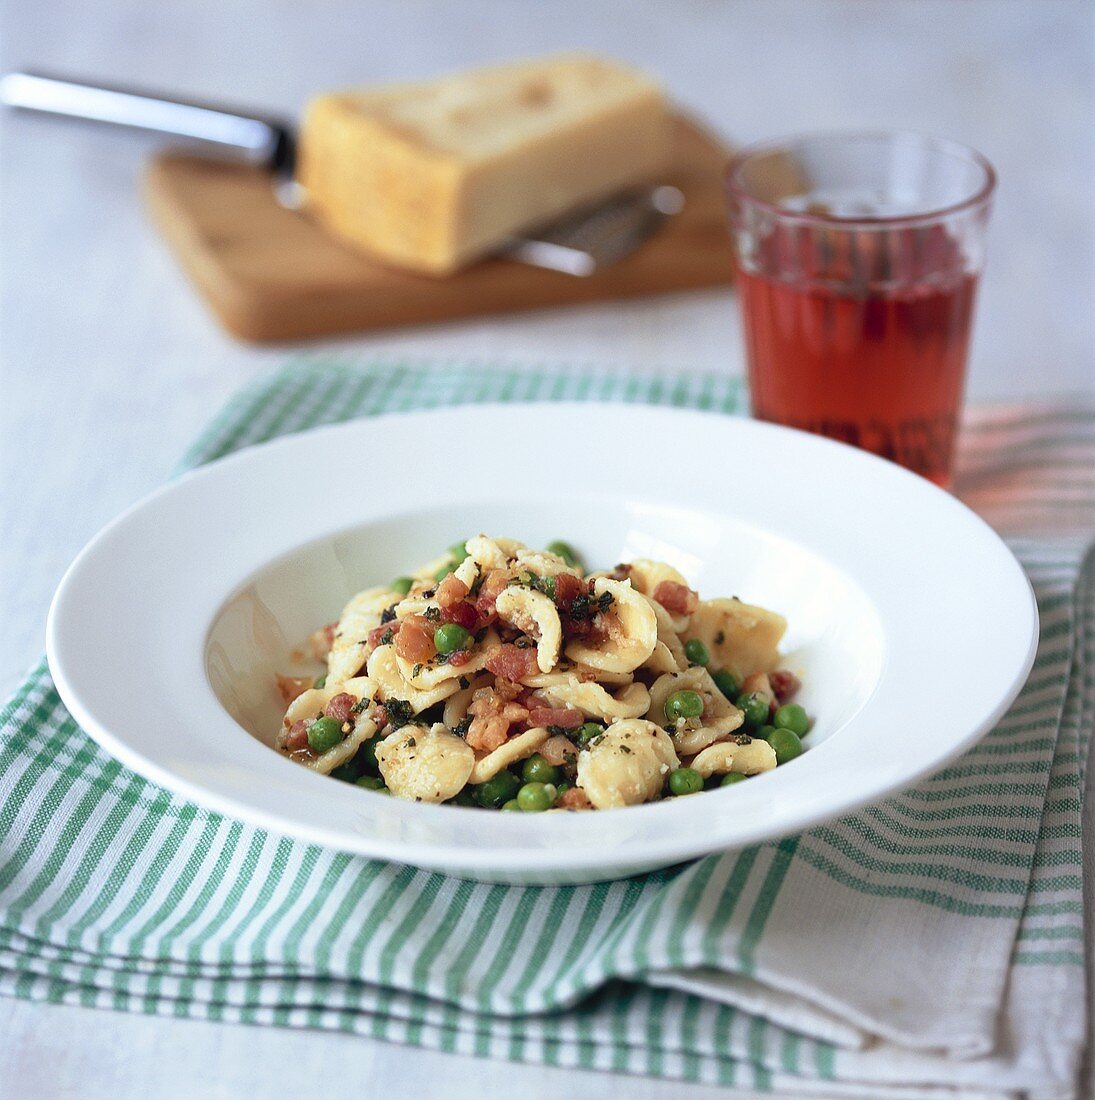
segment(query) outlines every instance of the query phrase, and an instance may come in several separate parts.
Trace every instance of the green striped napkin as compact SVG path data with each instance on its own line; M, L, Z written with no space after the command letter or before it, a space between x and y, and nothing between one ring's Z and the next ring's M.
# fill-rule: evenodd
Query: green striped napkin
M1095 408L1016 409L974 414L966 427L960 482L965 498L1009 538L1037 590L1043 632L1031 680L998 728L963 759L913 790L801 835L628 881L583 887L521 888L479 884L352 857L262 832L191 805L129 772L88 739L62 708L43 662L0 713L0 992L19 997L168 1015L335 1029L485 1056L608 1069L802 1094L839 1092L872 1097L1072 1095L1084 1030L1080 799L1095 697L1092 570L1083 568L1095 510ZM578 399L647 402L735 412L739 386L724 378L460 364L361 366L301 361L245 390L213 423L184 460L189 467L279 434L351 417L464 402Z

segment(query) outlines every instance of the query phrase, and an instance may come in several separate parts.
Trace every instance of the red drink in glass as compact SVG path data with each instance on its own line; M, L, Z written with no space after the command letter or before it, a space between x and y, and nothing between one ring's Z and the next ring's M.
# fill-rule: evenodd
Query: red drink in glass
M730 196L753 413L760 418L816 432L851 443L898 462L944 486L950 483L973 309L993 180L987 161L959 146L906 135L852 135L809 138L744 154L730 171Z

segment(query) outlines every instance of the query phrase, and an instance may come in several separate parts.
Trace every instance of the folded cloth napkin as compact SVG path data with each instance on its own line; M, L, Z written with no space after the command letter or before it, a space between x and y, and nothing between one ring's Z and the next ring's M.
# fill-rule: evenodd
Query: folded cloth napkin
M975 411L965 426L959 485L966 500L1007 536L1036 588L1042 635L1031 680L999 726L955 765L898 796L797 836L621 882L565 888L523 888L481 884L358 858L263 832L196 807L129 772L82 733L60 703L42 662L0 713L0 993L146 1013L337 1029L453 1051L809 1094L1058 1098L1072 1095L1085 1031L1081 829L1083 769L1095 706L1092 571L1085 555L1095 519L1095 407ZM570 399L629 401L737 412L740 389L731 379L537 367L358 365L305 360L257 383L232 402L185 457L188 467L286 432L380 412L471 402ZM924 722L946 720L925 684Z

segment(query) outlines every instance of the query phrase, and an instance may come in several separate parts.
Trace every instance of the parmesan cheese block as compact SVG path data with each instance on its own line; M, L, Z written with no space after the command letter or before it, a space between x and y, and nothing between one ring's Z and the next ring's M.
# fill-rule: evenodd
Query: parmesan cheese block
M302 127L298 174L311 213L337 235L386 262L422 273L444 276L498 247L510 236L656 174L669 155L670 122L667 104L657 84L630 68L592 56L566 55L495 67L421 83L340 92L321 96L309 104Z

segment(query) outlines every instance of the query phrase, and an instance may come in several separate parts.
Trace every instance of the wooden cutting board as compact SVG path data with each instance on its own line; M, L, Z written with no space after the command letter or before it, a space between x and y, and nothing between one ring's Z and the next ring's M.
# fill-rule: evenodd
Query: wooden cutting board
M732 269L722 184L728 149L693 122L681 117L676 122L674 165L660 181L678 186L685 195L685 208L633 254L589 277L576 277L492 258L449 278L429 278L386 267L334 239L304 215L280 207L272 193L269 174L261 170L182 154L162 154L150 164L143 191L154 220L203 298L228 332L250 341L285 341L501 312L638 296L730 283Z

